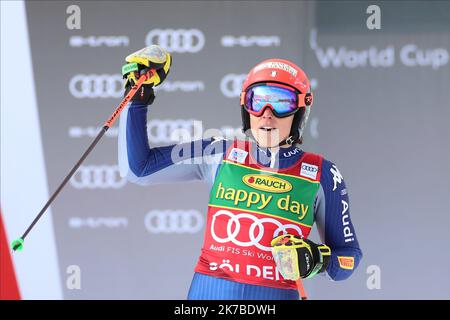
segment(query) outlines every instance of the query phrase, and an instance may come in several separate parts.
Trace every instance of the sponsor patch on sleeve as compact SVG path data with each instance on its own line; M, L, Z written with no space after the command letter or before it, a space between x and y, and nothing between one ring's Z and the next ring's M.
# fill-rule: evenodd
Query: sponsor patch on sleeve
M310 164L303 162L301 165L301 169L300 176L306 177L312 179L317 179L318 167L318 166Z
M248 153L248 152L238 148L233 148L230 152L228 156L228 159L234 161L241 163L244 163L247 157Z
M337 256L339 264L342 269L353 270L354 268L354 257L341 256Z

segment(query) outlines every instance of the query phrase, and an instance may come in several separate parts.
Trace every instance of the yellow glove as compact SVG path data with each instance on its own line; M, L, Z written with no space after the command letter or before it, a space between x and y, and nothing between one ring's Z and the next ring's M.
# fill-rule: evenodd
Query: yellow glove
M150 46L137 51L129 55L125 59L127 63L122 68L122 76L127 79L124 84L125 87L134 85L140 76L145 73L150 69L154 69L156 72L142 84L154 87L160 85L164 80L169 72L172 62L172 57L168 52L159 46L155 45Z
M318 245L307 239L290 234L285 234L274 238L271 242L273 256L278 269L285 279L290 280L296 280L299 278L310 278L319 273L324 272L327 268L331 254L331 249L324 244Z

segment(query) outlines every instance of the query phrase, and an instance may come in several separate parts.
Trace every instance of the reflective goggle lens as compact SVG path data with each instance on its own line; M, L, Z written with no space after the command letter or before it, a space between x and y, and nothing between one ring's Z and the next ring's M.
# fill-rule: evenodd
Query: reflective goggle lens
M274 113L278 116L288 115L294 113L298 108L298 100L297 94L295 91L280 87L263 85L261 86L256 86L248 90L245 97L245 106L246 110L255 115L259 114L265 106L270 105Z

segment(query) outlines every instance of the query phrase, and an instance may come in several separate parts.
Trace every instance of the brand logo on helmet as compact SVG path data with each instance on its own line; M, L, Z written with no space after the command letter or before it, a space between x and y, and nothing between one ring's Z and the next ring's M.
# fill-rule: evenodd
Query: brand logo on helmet
M306 106L308 106L312 105L313 100L313 96L311 94L307 94L305 97L305 102Z
M291 74L295 77L297 76L298 71L294 68L282 62L265 62L267 63L263 63L255 67L254 70L255 73L261 70L266 69L278 69L283 70Z
M258 174L249 174L242 177L242 181L248 186L255 189L269 192L278 193L288 192L288 191L292 190L292 185L287 181L280 178L275 177L266 175Z

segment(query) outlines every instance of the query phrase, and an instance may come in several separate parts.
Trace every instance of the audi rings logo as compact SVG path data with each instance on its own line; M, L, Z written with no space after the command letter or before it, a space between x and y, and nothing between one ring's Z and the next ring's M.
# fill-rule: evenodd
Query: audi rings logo
M122 188L126 183L126 179L120 177L119 170L118 166L98 165L90 165L88 166L81 166L70 180L70 184L77 189L109 189L107 188L117 189Z
M245 80L247 75L245 74L228 74L223 77L221 81L220 86L222 92L226 97L231 98L239 97L241 92L243 83Z
M238 138L244 139L241 127L223 126L217 129L213 128L205 129L203 126L202 121L196 120L179 119L167 120L152 119L147 123L148 138L151 143L178 143L189 142L193 140L203 139L207 139L213 136L221 136L229 139Z
M148 46L153 44L157 44L165 49L170 52L184 53L188 52L193 53L199 52L204 46L205 42L205 38L203 32L197 29L153 29L147 34L146 39L146 45Z
M148 122L147 132L148 130L148 138L150 142L155 143L161 143L180 142L189 141L192 139L201 138L203 129L202 123L201 121L189 120L177 119L179 120L165 120L153 119Z
M188 233L192 234L200 231L203 226L203 217L197 210L151 210L145 217L145 225L148 231L152 233L159 234L161 233L166 234L172 233L177 234Z
M92 74L88 75L79 74L74 76L70 81L69 86L69 90L72 95L76 98L120 98L123 94L122 81L122 77L119 75L109 75L105 74L99 75Z
M277 227L271 236L271 239L281 234L290 233L288 229L297 231L297 234L301 236L302 232L299 226L292 224L284 224L272 218L263 218L259 219L252 215L247 213L234 214L226 210L219 210L212 216L211 231L212 238L219 243L224 243L231 242L242 247L246 247L255 246L260 249L266 251L271 251L271 247L261 244L261 239L263 238L265 230L264 224L271 224ZM227 223L226 230L227 237L219 237L216 233L216 218L223 215L230 218ZM243 238L250 239L247 241L241 241L237 239L241 229L241 221L244 219L248 219L245 223L247 226L248 220L252 221L248 230L248 237L246 234ZM255 237L255 228L257 233Z

